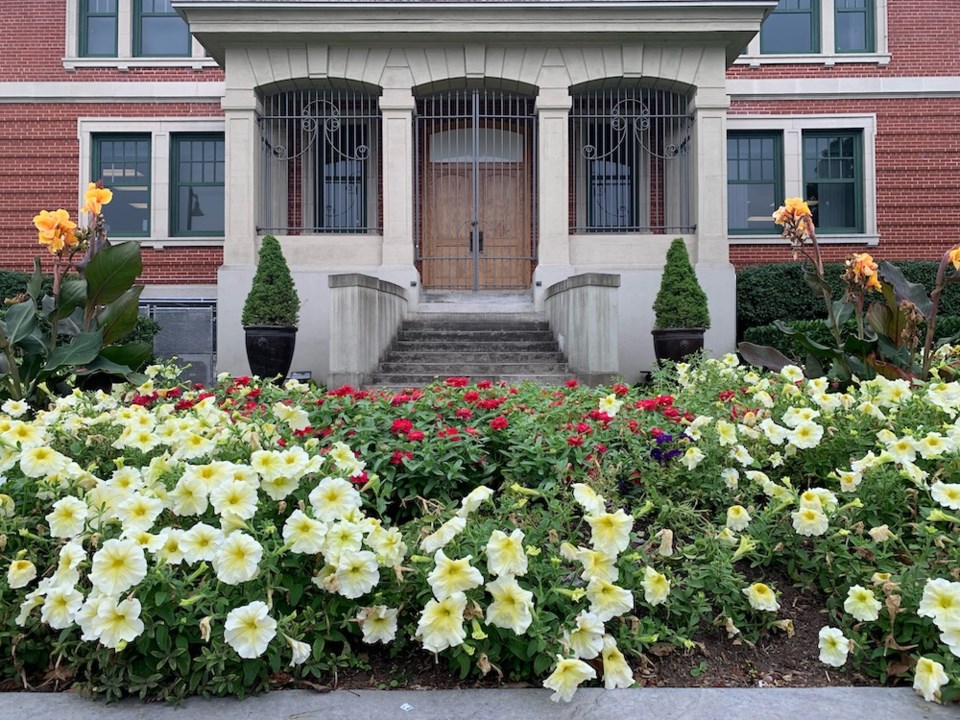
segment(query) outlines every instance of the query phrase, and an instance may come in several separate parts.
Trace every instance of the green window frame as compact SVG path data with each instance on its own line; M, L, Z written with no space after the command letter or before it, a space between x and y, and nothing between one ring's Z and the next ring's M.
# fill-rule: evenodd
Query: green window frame
M225 184L225 146L223 133L205 133L201 134L176 134L171 137L170 234L174 237L220 237L224 236L225 204L224 188Z
M732 131L727 133L727 165L728 233L738 235L778 234L778 229L772 219L772 214L782 202L784 195L783 137L782 131Z
M117 57L118 51L118 0L79 0L79 38L78 49L80 57Z
M137 57L189 57L192 53L192 39L187 22L172 8L172 0L134 0L133 25L133 54Z
M760 36L760 54L815 54L820 52L820 0L780 0L778 7L766 18L761 27Z
M875 19L874 0L835 0L835 49L837 53L871 53L875 51Z
M804 131L802 137L802 146L804 195L811 207L812 216L819 234L856 234L864 232L864 186L863 137L861 130L832 130L828 131Z
M115 237L150 237L151 185L151 134L127 134L105 133L92 135L93 160L91 176L93 180L102 178L105 186L113 191L113 200L104 209L104 218L109 233Z

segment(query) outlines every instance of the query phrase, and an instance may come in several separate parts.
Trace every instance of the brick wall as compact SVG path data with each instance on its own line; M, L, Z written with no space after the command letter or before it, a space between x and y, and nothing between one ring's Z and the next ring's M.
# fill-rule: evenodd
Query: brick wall
M0 104L0 199L0 267L7 269L30 269L33 257L44 250L37 242L32 218L41 209L65 208L76 217L80 174L77 123L79 117L211 117L221 113L218 104L187 103L152 104ZM215 247L168 247L162 250L147 248L143 249L144 269L142 280L149 283L216 283L216 268L222 263L222 249Z
M127 71L121 71L115 68L79 68L71 72L66 71L63 66L66 44L66 3L78 0L34 0L16 3L16 12L0 12L0 36L5 39L3 53L0 53L0 82L49 81L222 81L223 74L220 68L208 68L198 71L189 68L133 68ZM6 1L13 5L13 0Z
M756 102L735 102L730 115L744 114L877 113L876 163L878 228L881 236L879 246L868 250L877 257L885 259L930 259L939 257L945 249L960 241L960 233L952 220L957 189L960 185L960 98L938 99L839 100ZM791 258L789 248L778 246L738 245L730 248L731 261L738 266L752 263L785 261ZM832 259L841 259L859 247L847 246L825 246L825 253Z
M892 57L888 65L846 63L828 67L816 64L791 65L787 64L766 65L755 67L737 65L728 69L728 78L754 79L848 77L949 76L960 74L960 44L956 40L956 29L960 22L960 3L955 0L888 0L888 51Z

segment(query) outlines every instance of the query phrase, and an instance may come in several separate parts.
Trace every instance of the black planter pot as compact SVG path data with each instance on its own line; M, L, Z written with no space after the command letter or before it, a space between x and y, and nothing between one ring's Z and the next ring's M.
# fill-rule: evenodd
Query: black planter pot
M245 326L247 356L251 371L255 375L265 378L280 377L285 378L290 368L294 352L297 328L292 326L254 326Z
M705 328L669 328L652 330L655 355L659 364L666 360L680 362L687 356L703 349Z

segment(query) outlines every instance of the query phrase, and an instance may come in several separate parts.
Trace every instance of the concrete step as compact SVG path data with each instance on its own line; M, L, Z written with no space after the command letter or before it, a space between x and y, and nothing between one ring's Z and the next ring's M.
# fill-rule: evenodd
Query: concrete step
M470 318L460 318L459 316L441 315L434 317L416 317L406 320L403 325L403 329L416 331L433 330L442 330L446 331L455 330L465 331L486 330L505 330L550 332L548 321L538 317L520 320L515 318L502 316L498 317L478 316Z
M413 374L378 373L374 377L370 387L378 388L382 387L399 388L415 388L453 376L459 377L466 376L462 373L444 374L440 375L423 373ZM530 382L546 386L563 384L573 376L567 373L563 373L532 375L507 375L498 373L487 375L467 375L471 384L486 380L497 382L502 381L511 384L518 384L522 382Z
M421 374L468 376L478 375L491 376L500 374L509 375L537 375L557 373L565 373L567 369L566 363L560 362L549 362L505 363L501 362L483 363L470 363L459 361L454 357L443 362L425 363L393 362L381 362L380 369L381 374L398 374L402 373Z
M523 350L512 351L490 350L458 350L454 351L425 349L422 345L418 344L406 350L394 348L383 358L382 362L434 363L439 362L445 362L451 359L468 364L481 363L498 363L565 362L563 354L555 350L541 350L537 351Z
M486 340L468 339L402 339L394 342L391 351L460 352L468 352L472 351L483 352L520 352L524 351L537 352L557 352L557 345L555 340L537 340L533 341L517 340Z
M474 330L454 328L448 329L409 329L404 325L397 337L402 341L410 340L417 341L423 340L442 341L450 340L454 341L469 340L477 342L529 341L536 341L545 342L554 340L552 333L548 330L510 329L478 329Z

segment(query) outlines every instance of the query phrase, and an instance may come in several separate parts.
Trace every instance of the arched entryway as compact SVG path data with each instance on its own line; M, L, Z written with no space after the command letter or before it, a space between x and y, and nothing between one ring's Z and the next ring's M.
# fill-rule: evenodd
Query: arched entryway
M416 260L425 289L480 290L528 289L536 262L537 231L536 192L536 119L533 96L480 88L441 91L418 99L416 122Z

